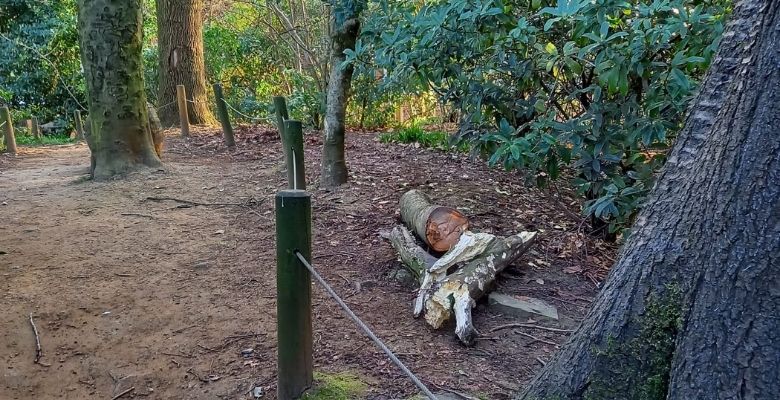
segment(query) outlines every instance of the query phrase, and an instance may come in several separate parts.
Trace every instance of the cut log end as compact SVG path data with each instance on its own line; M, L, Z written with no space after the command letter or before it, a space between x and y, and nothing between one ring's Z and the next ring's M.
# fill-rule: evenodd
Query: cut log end
M428 219L426 229L426 240L430 245L432 249L438 252L443 252L447 251L457 243L462 233L468 230L469 223L467 218L463 214L454 208L443 207L436 207L431 213Z

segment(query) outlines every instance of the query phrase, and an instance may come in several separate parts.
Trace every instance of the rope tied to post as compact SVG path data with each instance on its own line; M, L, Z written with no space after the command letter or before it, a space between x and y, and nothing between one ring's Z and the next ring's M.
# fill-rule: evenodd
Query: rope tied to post
M238 110L230 104L227 100L223 99L224 104L233 111L238 114L246 118L254 121L255 120L260 120L263 118L257 117L253 117L245 114Z
M344 311L363 331L390 359L397 366L401 369L404 374L408 376L413 383L431 400L437 400L437 398L418 377L411 372L404 364L371 330L349 307L338 295L334 290L318 273L298 250L295 250L294 254L308 270L316 280L339 305Z

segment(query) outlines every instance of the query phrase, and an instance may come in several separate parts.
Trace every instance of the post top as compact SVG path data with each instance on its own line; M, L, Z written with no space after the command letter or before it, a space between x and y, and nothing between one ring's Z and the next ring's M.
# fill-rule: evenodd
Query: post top
M311 197L310 193L304 190L284 189L277 192L276 197L279 198L296 198Z

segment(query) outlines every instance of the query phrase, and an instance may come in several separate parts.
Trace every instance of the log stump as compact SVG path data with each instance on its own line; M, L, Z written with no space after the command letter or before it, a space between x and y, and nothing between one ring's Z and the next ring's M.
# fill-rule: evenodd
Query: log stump
M430 197L418 190L410 190L403 195L400 200L400 212L402 220L433 250L437 252L446 252L457 243L462 233L468 229L469 223L467 218L460 212L454 208L432 204Z

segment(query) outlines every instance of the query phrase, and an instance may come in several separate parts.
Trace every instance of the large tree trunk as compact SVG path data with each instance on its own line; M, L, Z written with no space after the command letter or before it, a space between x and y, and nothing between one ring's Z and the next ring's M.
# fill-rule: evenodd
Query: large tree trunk
M159 94L158 98L159 116L162 126L172 126L180 123L176 105L176 85L184 85L187 94L189 121L194 124L215 124L216 121L208 107L203 41L203 0L157 0L157 14L159 61Z
M327 90L326 111L324 127L324 138L321 171L321 184L326 187L333 187L346 183L348 176L344 150L345 130L345 119L353 68L351 64L343 66L345 59L344 51L348 49L354 50L355 45L360 29L360 22L358 18L360 10L352 1L343 1L345 4L334 7L332 20L331 35L331 70Z
M519 398L526 399L663 399L773 399L780 393L780 325L777 313L780 308L780 128L780 1L745 0L738 3L724 35L723 42L666 165L619 258L589 314L561 351L542 371Z
M142 16L140 0L118 2L109 0L79 0L78 5L78 19L81 55L89 103L90 133L88 141L92 155L92 173L95 178L105 178L143 167L159 167L161 163L153 144L153 139L149 129L144 88L141 53L142 41Z

